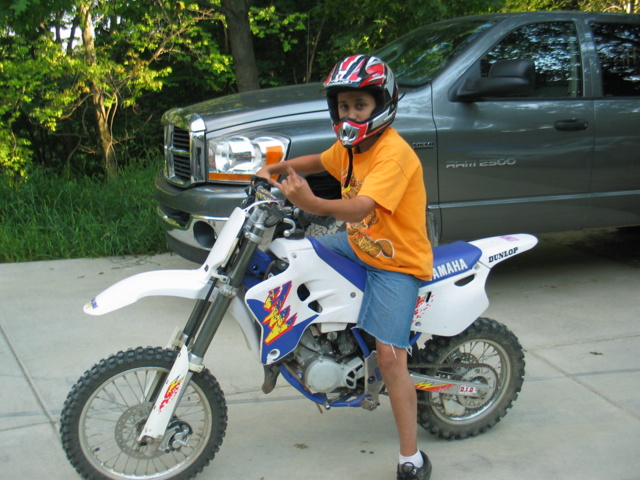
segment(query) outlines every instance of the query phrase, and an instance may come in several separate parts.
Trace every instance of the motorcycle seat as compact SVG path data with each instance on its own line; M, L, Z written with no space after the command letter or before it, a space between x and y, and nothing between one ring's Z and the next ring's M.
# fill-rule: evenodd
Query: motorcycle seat
M433 248L433 276L431 280L427 281L423 281L422 285L428 285L445 279L464 272L471 271L482 255L481 249L464 241L458 241Z

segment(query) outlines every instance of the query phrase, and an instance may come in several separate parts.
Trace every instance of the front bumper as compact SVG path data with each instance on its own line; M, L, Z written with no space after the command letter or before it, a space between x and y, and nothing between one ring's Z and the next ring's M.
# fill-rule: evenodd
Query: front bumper
M239 205L245 197L245 185L202 185L186 189L178 188L167 182L163 175L159 175L156 180L156 197L158 201L157 212L161 219L169 247L181 256L197 263L202 263L234 208Z
M167 242L171 249L184 258L202 264L231 213L246 197L246 185L238 184L206 184L185 189L174 186L161 174L157 178L155 184L158 203L157 211L163 221ZM308 175L306 179L313 193L321 198L334 199L340 198L340 183L327 173ZM317 234L309 233L313 236L326 234L327 230L321 227ZM281 197L280 191L274 190L274 195Z

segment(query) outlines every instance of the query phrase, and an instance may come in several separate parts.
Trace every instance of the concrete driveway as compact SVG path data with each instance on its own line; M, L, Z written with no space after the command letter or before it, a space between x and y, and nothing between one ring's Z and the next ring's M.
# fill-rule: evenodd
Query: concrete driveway
M507 324L518 336L526 350L527 371L522 393L506 417L493 429L477 438L452 442L438 440L421 430L420 443L434 461L432 480L470 478L475 480L552 479L633 480L640 476L640 231L609 231L543 236L538 247L497 267L488 282L491 306L485 315ZM0 468L1 478L63 480L79 478L64 456L57 431L60 410L71 385L96 361L118 350L140 345L164 345L175 325L181 325L190 311L190 302L180 299L145 299L132 307L101 317L84 316L81 305L115 281L142 271L170 268L195 268L192 264L170 254L144 258L87 259L0 265ZM204 480L394 479L398 443L387 397L374 413L358 409L336 409L323 413L281 381L273 393L265 396L261 393L262 370L251 358L238 327L229 322L222 326L205 361L224 389L229 407L229 425L223 446L211 465L196 478Z

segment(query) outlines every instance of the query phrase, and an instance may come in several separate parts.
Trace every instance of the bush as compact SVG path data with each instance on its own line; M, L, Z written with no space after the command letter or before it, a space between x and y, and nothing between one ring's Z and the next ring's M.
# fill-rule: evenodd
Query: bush
M41 260L149 254L168 251L159 219L155 213L155 202L153 196L153 183L158 170L157 166L135 165L124 170L114 179L83 178L73 179L41 169L30 173L27 181L15 186L6 178L0 178L0 194L4 201L0 208L0 262L17 262Z

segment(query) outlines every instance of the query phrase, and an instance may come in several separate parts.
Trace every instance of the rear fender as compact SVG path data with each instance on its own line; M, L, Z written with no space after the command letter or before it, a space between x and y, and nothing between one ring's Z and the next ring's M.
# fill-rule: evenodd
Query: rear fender
M468 242L482 250L482 254L479 262L490 268L507 259L531 249L536 245L538 241L536 237L529 234L511 234L502 236L490 237Z
M536 237L528 234L514 234L476 240L468 243L478 248L480 256L475 264L467 265L476 259L464 248L451 244L451 255L444 260L440 259L442 268L438 267L439 277L431 282L425 282L420 289L412 324L412 331L444 336L453 336L461 332L486 310L489 304L485 288L485 284L491 268L500 262L534 247L537 242ZM470 255L463 261L465 251ZM438 247L440 253L445 252L442 247Z

